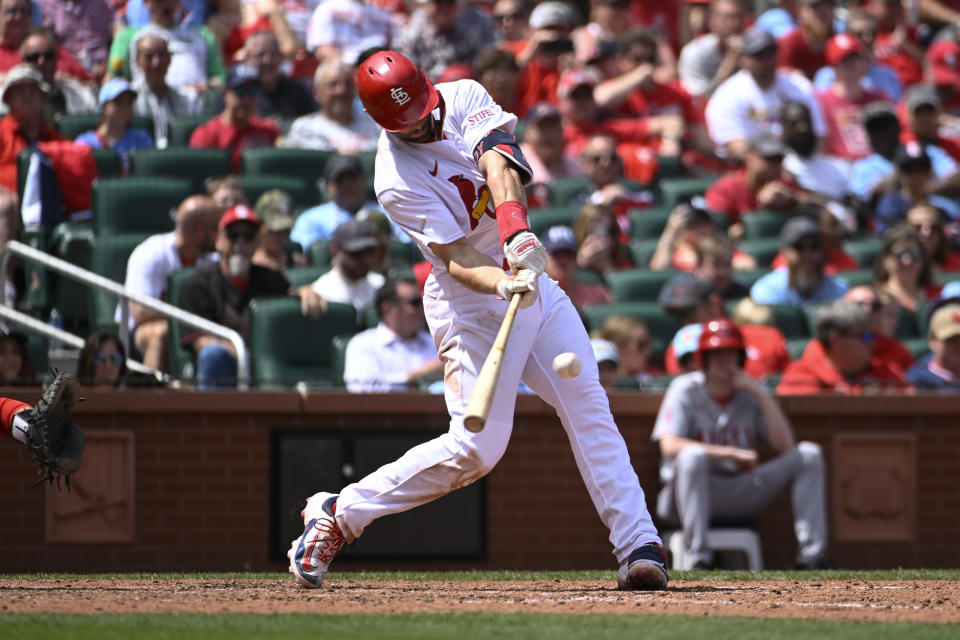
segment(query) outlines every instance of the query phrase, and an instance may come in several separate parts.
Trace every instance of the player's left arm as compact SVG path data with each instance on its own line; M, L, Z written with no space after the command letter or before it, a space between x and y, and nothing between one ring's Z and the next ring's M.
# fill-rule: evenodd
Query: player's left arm
M527 203L524 184L529 181L532 173L517 144L513 135L495 128L477 145L474 154L487 183L495 206L495 213L506 260L515 273L525 268L539 275L546 268L547 252L534 233L530 230L527 213Z

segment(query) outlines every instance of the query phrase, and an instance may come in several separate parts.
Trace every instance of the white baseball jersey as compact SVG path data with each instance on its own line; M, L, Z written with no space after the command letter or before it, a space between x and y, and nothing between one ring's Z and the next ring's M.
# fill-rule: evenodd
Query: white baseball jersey
M766 426L760 406L750 394L742 391L735 392L726 404L722 404L710 396L706 389L704 373L697 371L678 376L670 384L662 402L651 438L654 442L667 435L699 441L708 444L756 450L759 439L766 438ZM673 478L674 461L664 458L661 465L661 479L666 483ZM732 462L729 471L734 472L738 469Z
M466 80L436 86L446 106L441 141L411 144L385 132L379 141L374 186L388 216L419 244L434 270L425 287L424 308L428 325L444 367L444 393L450 418L450 431L407 452L404 456L340 491L335 518L348 541L352 541L376 518L417 506L484 477L504 453L512 431L515 399L521 380L556 409L570 441L573 455L599 515L609 530L615 557L622 563L638 545L661 541L645 505L645 499L622 438L612 418L606 393L599 383L598 370L583 323L568 297L545 273L538 278L539 296L534 304L518 311L506 349L492 407L483 432L471 433L463 426L463 415L482 366L502 322L508 303L492 294L476 292L455 281L428 245L448 244L464 237L475 249L501 263L503 256L490 191L472 153L487 132L497 128L512 132L517 118L501 109L477 82ZM580 376L564 379L551 370L553 358L561 352L574 352L584 364ZM401 91L398 100L410 98Z
M428 144L406 142L385 132L381 133L375 169L375 187L378 199L389 215L420 247L424 255L432 264L435 278L443 284L450 279L445 266L428 248L429 243L447 244L463 237L481 253L491 256L499 265L503 258L491 194L472 154L474 149L488 132L496 128L512 132L516 124L516 116L497 105L482 86L471 79L436 85L446 105L446 114L443 125L443 140Z

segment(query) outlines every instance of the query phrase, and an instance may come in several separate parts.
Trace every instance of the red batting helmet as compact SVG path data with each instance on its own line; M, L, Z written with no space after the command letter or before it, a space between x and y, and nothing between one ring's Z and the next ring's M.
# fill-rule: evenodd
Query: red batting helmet
M704 324L699 340L698 350L702 353L706 351L730 348L744 350L743 336L739 328L730 320L723 318L717 318Z
M367 112L381 127L390 132L397 132L414 125L436 108L439 102L439 96L433 85L411 60L395 51L381 51L364 60L357 71L357 82L358 94Z

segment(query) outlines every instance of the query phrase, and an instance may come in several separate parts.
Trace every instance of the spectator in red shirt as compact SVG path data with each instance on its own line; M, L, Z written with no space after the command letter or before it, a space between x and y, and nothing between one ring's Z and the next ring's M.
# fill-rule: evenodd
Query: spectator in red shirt
M932 282L931 269L926 257L919 235L906 224L901 224L887 230L883 235L883 249L877 257L874 266L874 275L876 286L889 294L905 309L912 312L916 310L917 305L935 299L941 288Z
M826 275L835 275L839 272L859 269L859 265L842 247L847 234L846 230L841 222L828 206L813 205L817 208L814 217L817 221L819 226L822 247L826 260L823 270ZM780 251L775 257L770 267L776 269L788 266L784 254Z
M710 211L727 215L731 223L731 236L737 237L741 229L740 221L743 214L761 209L791 211L798 202L797 192L794 186L785 180L782 165L787 148L770 133L762 133L750 138L744 160L744 169L724 175L705 192L706 203Z
M940 147L956 161L960 161L960 143L958 139L941 135L941 126L942 104L936 88L930 85L918 84L907 90L904 100L900 107L900 114L903 126L901 137L902 142L920 141L924 146L931 145Z
M916 27L907 26L903 3L898 0L868 0L864 10L876 19L877 29L874 51L876 61L892 68L897 74L904 89L923 80L923 52L918 43Z
M867 390L901 390L907 387L903 375L892 367L890 363L872 357L871 345L873 336L869 329L869 315L858 304L843 300L838 300L827 304L818 310L814 323L815 338L811 341L802 357L787 367L777 388L778 394L813 394L826 393L859 394Z
M30 32L33 7L31 0L0 0L0 74L6 73L21 62L19 48ZM94 80L81 64L75 60L66 49L58 45L56 49L57 59L57 72L87 82Z
M629 213L634 208L650 206L654 198L650 192L632 190L623 180L622 160L618 154L616 141L609 135L599 134L590 137L583 149L580 159L580 163L590 180L587 190L576 199L577 203L588 202L592 204L609 207L615 216L619 230L618 239L624 246L631 240L631 223Z
M235 172L239 172L243 152L247 149L274 145L280 134L279 130L271 121L255 117L259 92L259 78L256 68L246 64L238 64L230 69L224 93L224 111L196 129L190 137L189 146L195 147L224 149L230 151Z
M714 145L705 128L702 112L694 107L692 98L676 81L662 82L656 78L658 60L657 37L652 31L645 29L635 29L625 34L619 41L617 46L618 54L615 59L616 75L606 79L594 89L594 98L600 108L615 111L618 115L630 117L647 116L679 116L683 119L676 132L679 136L665 134L645 142L663 156L678 156L683 147L693 147L714 158Z
M525 46L529 33L529 19L530 11L526 0L497 0L493 6L492 15L495 29L500 40L500 46L517 56Z
M573 46L570 34L575 22L575 16L569 5L555 0L548 0L539 4L532 12L529 20L530 34L525 47L516 53L517 61L521 68L521 72L518 84L518 116L523 117L528 109L540 102L546 101L556 104L558 99L557 91L561 73L575 66Z
M609 303L612 299L606 286L601 283L579 280L576 276L578 246L572 228L565 226L555 226L548 229L541 239L548 252L548 256L545 272L557 282L578 309L596 304Z
M870 285L861 285L850 289L842 298L860 305L869 315L868 329L873 333L872 358L891 363L902 374L908 370L914 361L909 351L895 338L899 316L899 306L891 295Z
M660 155L665 156L672 152L675 156L680 150L677 143L682 136L685 127L682 117L676 114L648 117L608 118L595 101L594 90L599 82L599 75L589 70L564 73L558 88L559 106L563 120L568 155L580 155L590 138L597 135L606 135L612 137L616 143L646 143L658 138L668 143L660 147Z
M824 49L827 41L833 32L834 12L834 0L801 0L798 15L798 25L781 38L778 43L778 67L796 69L811 79L817 71L828 63L825 56Z
M947 272L960 271L960 252L951 247L944 229L948 223L948 219L942 210L927 202L920 202L909 209L906 218L906 223L917 232L921 240L928 261L934 271L941 272Z
M944 113L955 117L960 115L960 43L951 38L934 41L926 51L927 81L934 85L941 100Z
M856 160L870 155L871 150L862 119L863 107L872 102L885 100L884 94L863 89L862 81L868 61L861 55L862 47L859 40L846 34L839 34L832 37L826 44L826 61L835 71L835 79L829 88L815 95L827 125L827 141L825 153L850 160Z

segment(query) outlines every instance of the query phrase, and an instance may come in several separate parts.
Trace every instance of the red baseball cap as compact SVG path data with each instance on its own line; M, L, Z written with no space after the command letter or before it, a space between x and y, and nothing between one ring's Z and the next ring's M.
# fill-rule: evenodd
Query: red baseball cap
M259 227L261 222L254 210L245 205L237 205L227 210L221 217L218 224L218 230L222 231L232 224L239 221L247 222Z
M862 46L858 39L846 33L841 33L834 36L827 41L825 48L825 58L829 66L835 66L845 59L850 55L862 53Z
M952 40L939 40L930 45L926 55L930 66L933 83L939 85L953 85L960 86L960 44Z

